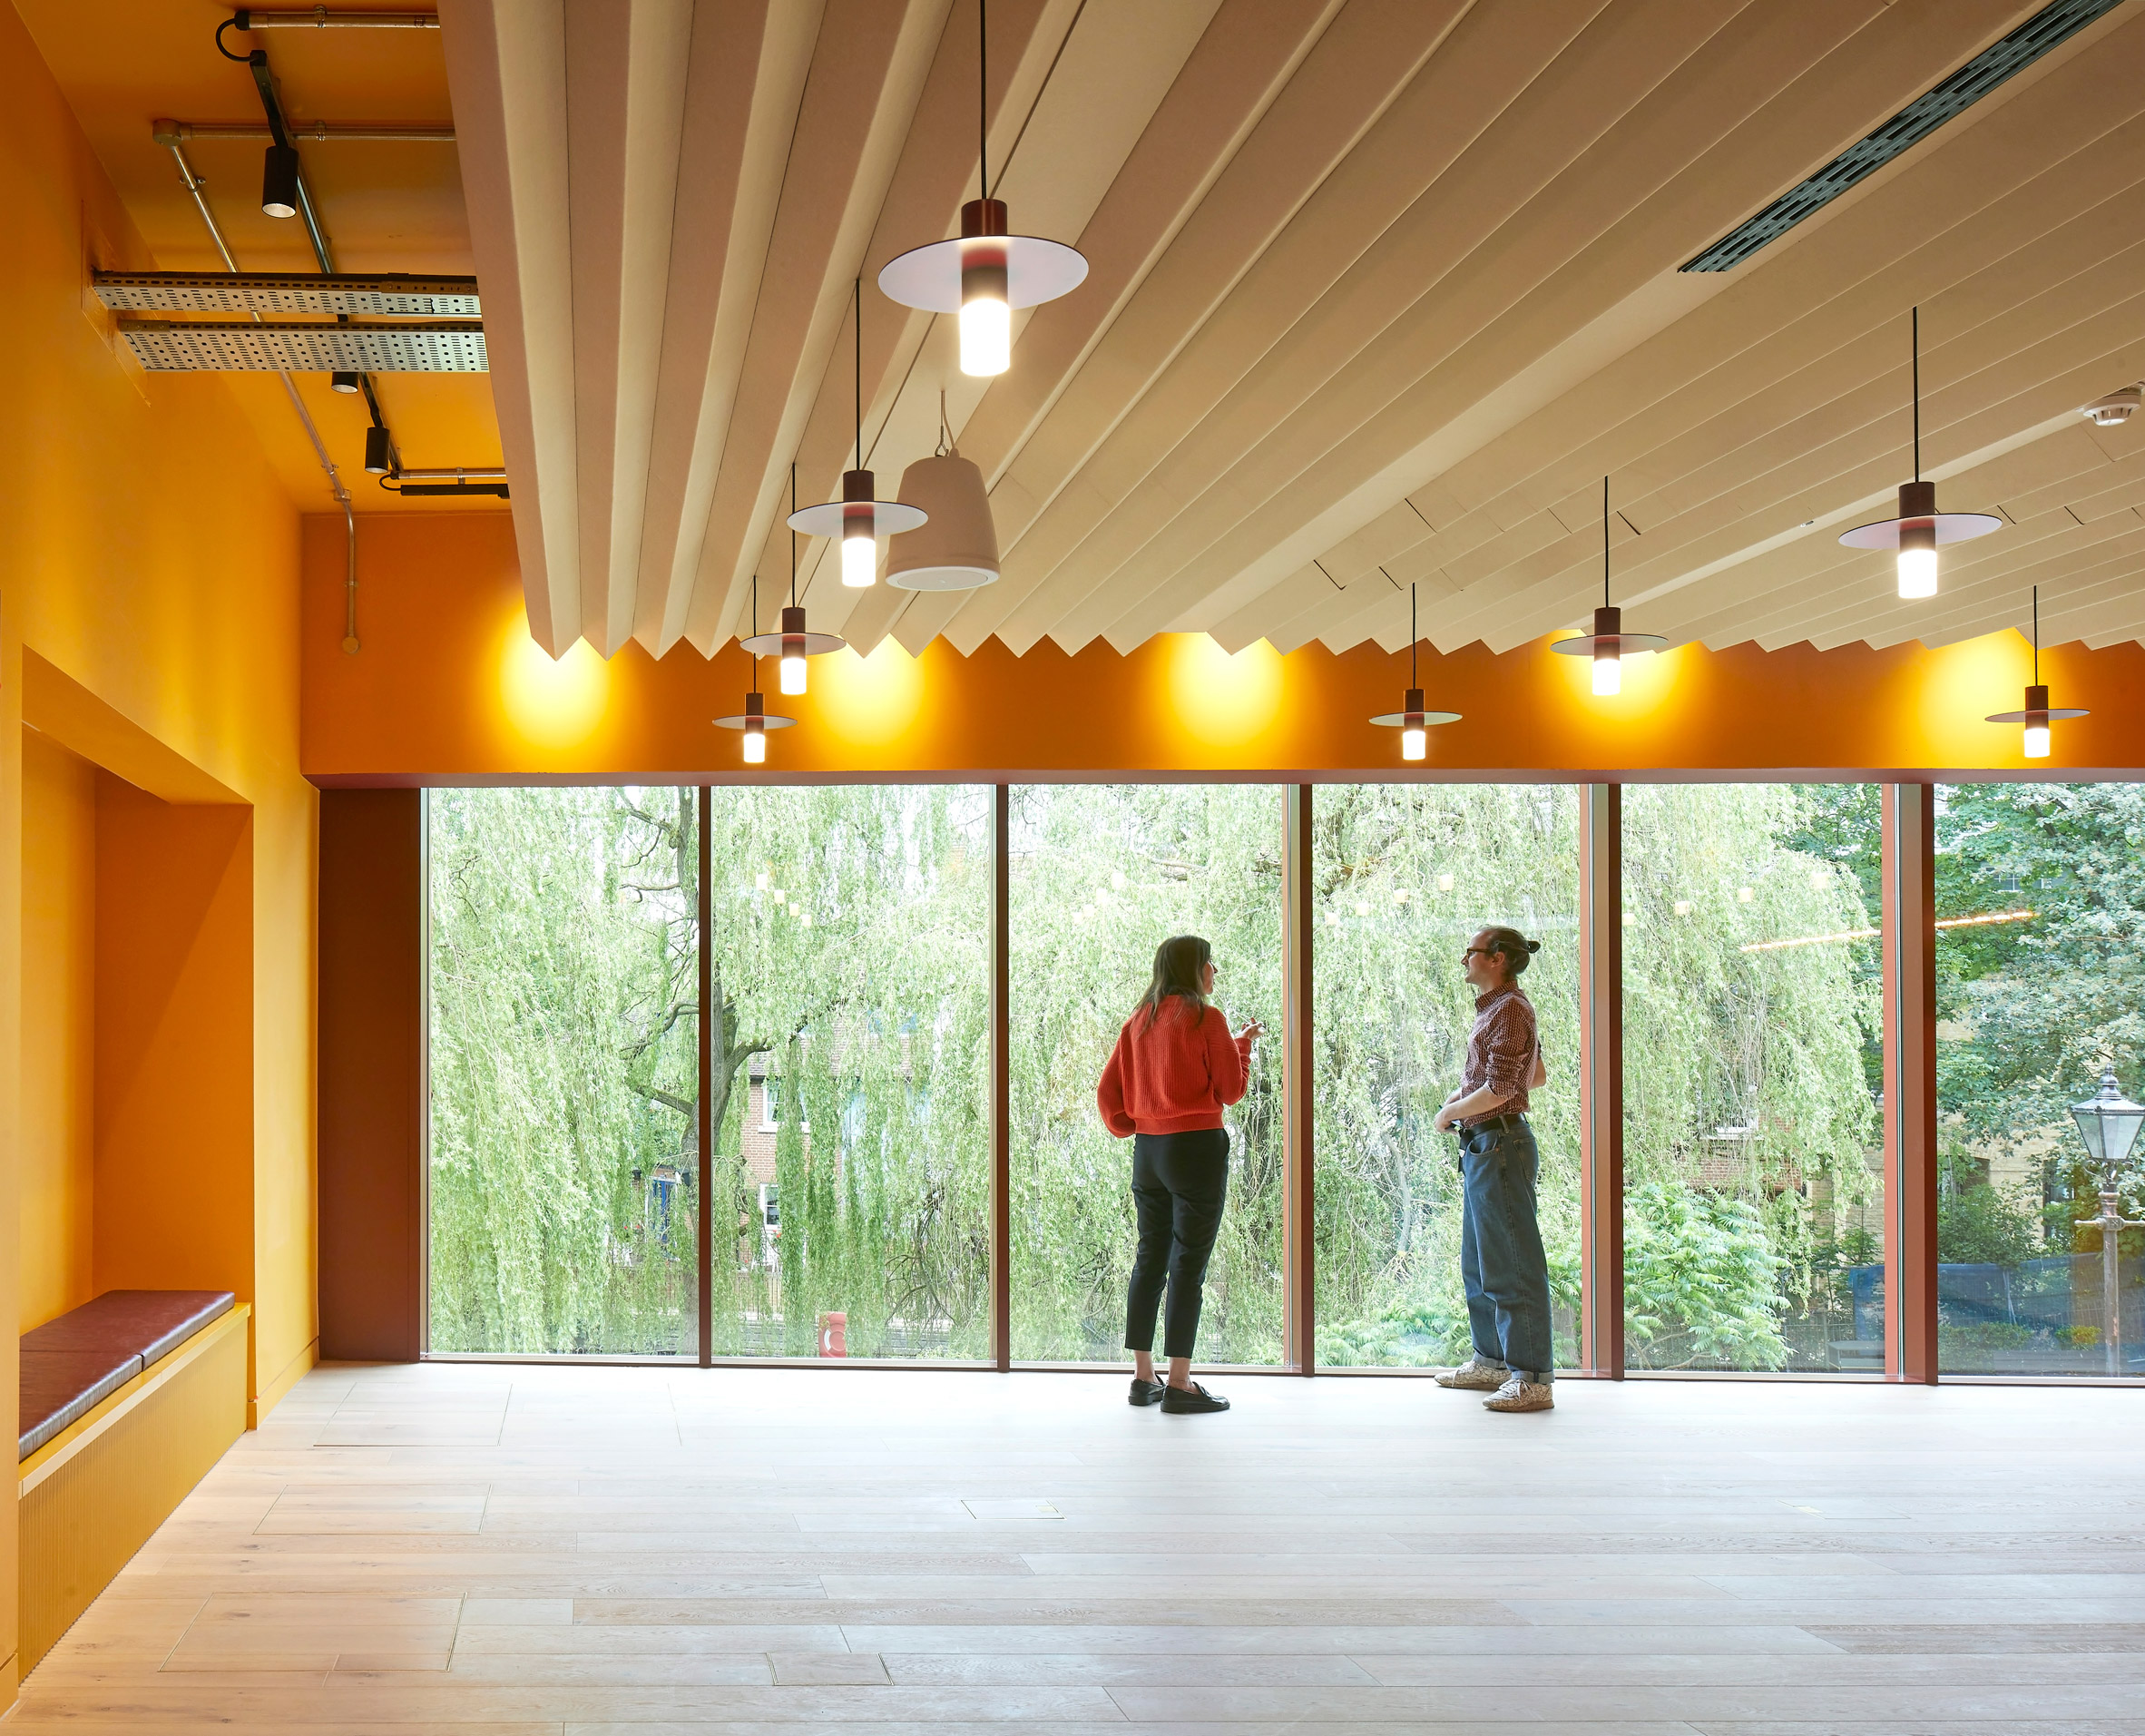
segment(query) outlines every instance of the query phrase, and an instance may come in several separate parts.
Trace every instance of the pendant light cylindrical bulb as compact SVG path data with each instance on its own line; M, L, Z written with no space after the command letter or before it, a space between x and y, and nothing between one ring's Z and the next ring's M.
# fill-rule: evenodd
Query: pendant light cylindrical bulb
M2047 758L2051 750L2051 730L2048 721L2026 722L2023 728L2023 755L2027 758Z
M959 321L960 367L965 376L988 378L1004 373L1010 366L1010 309L1004 243L984 237L964 240Z
M748 722L742 733L742 757L745 763L756 765L764 764L766 758L766 737L763 725L756 720Z
M1592 663L1592 693L1596 696L1612 696L1621 693L1621 659L1614 651L1597 647Z
M779 691L786 695L801 695L808 691L807 658L801 647L792 649L787 641L779 659Z
M856 520L846 522L841 548L841 584L846 588L860 589L871 587L877 581L877 546L868 515L864 515L860 527Z
M1426 759L1427 732L1419 722L1404 726L1401 738L1403 760L1408 761L1421 761Z
M1934 525L1909 524L1900 527L1897 557L1897 595L1904 600L1921 600L1937 595L1939 565Z

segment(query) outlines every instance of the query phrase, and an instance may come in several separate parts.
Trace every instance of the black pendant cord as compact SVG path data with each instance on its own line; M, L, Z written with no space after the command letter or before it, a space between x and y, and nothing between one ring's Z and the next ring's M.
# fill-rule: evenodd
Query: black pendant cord
M1603 563L1604 608L1610 607L1610 586L1611 577L1610 556L1610 532L1609 518L1610 504L1609 477L1603 476Z
M2032 587L2032 653L2033 684L2039 686L2038 654L2038 584Z
M1416 618L1416 584L1411 581L1410 591L1411 649L1411 672L1409 687L1413 690L1419 687L1416 659L1419 643L1419 635Z
M757 615L757 573L751 579L751 617L752 637L758 638ZM748 693L757 691L757 652L749 652L750 662L750 672Z
M862 448L861 394L861 276L855 280L855 407L856 418L857 467L861 472L865 467Z
M978 0L979 25L979 179L982 198L986 201L991 194L987 169L987 21L986 0Z
M1919 444L1918 322L1918 305L1911 310L1911 369L1913 408L1913 450L1915 480L1918 483L1921 479Z

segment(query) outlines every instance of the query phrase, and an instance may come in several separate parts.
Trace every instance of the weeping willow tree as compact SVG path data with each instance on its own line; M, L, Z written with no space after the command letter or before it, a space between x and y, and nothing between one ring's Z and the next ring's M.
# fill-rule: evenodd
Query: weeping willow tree
M720 790L713 794L711 938L720 1022L715 1087L721 1107L717 1195L739 1228L733 1260L718 1236L716 1352L813 1355L825 1314L845 1315L847 1355L989 1355L988 953L991 865L987 790L929 786ZM742 1116L751 1057L780 1080L784 1112L775 1143L779 1228L772 1263L760 1257L757 1182L745 1157Z
M1019 786L1010 797L1012 1341L1014 1357L1042 1360L1123 1359L1125 1290L1137 1234L1130 1186L1131 1146L1102 1127L1094 1103L1097 1081L1123 1022L1149 985L1155 947L1171 934L1200 933L1213 946L1218 1000L1235 1028L1256 1017L1274 1035L1255 1046L1247 1096L1227 1117L1232 1133L1228 1206L1208 1273L1200 1349L1208 1360L1255 1364L1279 1360L1283 1309L1279 1018L1281 1000L1280 796L1270 785Z
M1524 976L1552 1078L1529 1105L1541 1154L1539 1203L1561 1321L1560 1358L1571 1360L1570 1324L1578 1300L1576 796L1569 786L1354 785L1316 791L1312 869L1317 1309L1320 1360L1334 1366L1445 1363L1467 1354L1468 1332L1459 1271L1460 1194L1454 1137L1432 1132L1433 1116L1459 1081L1474 1008L1459 955L1481 927L1505 923L1544 943Z
M1804 847L1817 792L1788 785L1627 786L1624 813L1625 881L1624 1051L1628 1351L1641 1365L1766 1368L1823 1364L1837 1282L1836 1230L1876 1200L1881 1184L1871 1165L1879 1121L1862 1063L1880 1020L1877 974L1865 937L1876 924L1852 862Z
M691 1354L696 1260L692 1218L674 1181L695 1167L697 958L693 790L597 789L435 790L429 799L431 955L430 1331L435 1350Z

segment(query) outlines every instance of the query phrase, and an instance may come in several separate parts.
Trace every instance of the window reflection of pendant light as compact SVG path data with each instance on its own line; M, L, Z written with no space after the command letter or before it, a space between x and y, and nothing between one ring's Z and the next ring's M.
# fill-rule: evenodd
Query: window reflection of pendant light
M1406 691L1405 708L1400 711L1376 715L1368 720L1375 726L1401 729L1402 760L1419 762L1426 758L1426 728L1459 721L1462 714L1447 711L1428 711L1424 709L1424 693L1417 682L1416 657L1420 641L1416 631L1415 586L1410 584L1410 683Z
M807 535L840 539L841 583L846 588L865 589L877 583L877 538L916 529L926 522L926 514L901 501L877 502L874 473L864 467L861 409L861 279L856 285L856 424L857 467L843 474L841 500L791 512L788 524Z
M779 631L772 633L753 635L742 642L742 647L754 656L771 655L779 658L779 691L785 695L801 695L807 691L807 662L809 657L829 653L846 647L846 641L834 634L811 633L807 628L806 614L797 593L797 531L793 526L790 537L790 602L781 609ZM796 512L796 465L792 462L790 481L792 515Z
M2039 682L2038 659L2038 585L2032 591L2033 682L2025 690L2025 704L2020 711L1989 715L1984 721L1993 723L2018 723L2023 726L2023 756L2028 758L2047 758L2051 752L2051 721L2081 718L2091 713L2084 709L2051 709L2048 702L2048 689Z
M961 237L911 250L884 266L877 280L882 291L896 302L922 310L958 314L961 370L971 377L995 377L1009 368L1010 311L1054 299L1079 286L1088 272L1087 261L1075 249L1038 238L1008 234L1005 203L991 197L987 166L987 83L984 58L987 42L984 0L979 0L979 199L963 205Z
M945 420L942 390L940 448L935 453L906 466L901 481L900 494L929 515L923 530L906 535L889 552L886 576L889 585L913 591L945 592L977 588L995 582L1001 576L997 538L980 467L959 455Z
M1897 518L1866 524L1839 535L1839 543L1849 547L1897 550L1897 595L1904 600L1921 600L1934 596L1938 589L1939 545L1969 540L1997 530L2003 522L1997 516L1980 513L1941 514L1936 511L1934 483L1922 481L1919 446L1918 306L1911 317L1914 482L1899 486Z
M715 726L742 731L742 760L750 766L765 763L767 731L794 726L796 719L766 713L763 695L757 690L758 654L752 656L752 681L747 695L743 712L713 719ZM752 580L752 616L753 636L741 642L749 649L757 634L757 574Z
M1621 693L1622 657L1663 650L1669 642L1663 636L1624 633L1621 627L1621 609L1610 605L1610 556L1609 477L1603 477L1603 604L1594 612L1593 633L1556 642L1550 649L1560 654L1592 657L1592 692L1598 697Z

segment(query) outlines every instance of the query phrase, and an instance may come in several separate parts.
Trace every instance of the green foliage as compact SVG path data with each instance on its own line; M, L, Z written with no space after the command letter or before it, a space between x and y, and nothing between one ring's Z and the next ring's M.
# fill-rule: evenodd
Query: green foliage
M1778 1323L1785 1304L1777 1281L1788 1264L1772 1253L1761 1215L1748 1201L1656 1181L1627 1192L1625 1219L1626 1323L1630 1351L1639 1367L1683 1368L1702 1362L1748 1368L1779 1368L1788 1358Z
M1943 1159L1945 1172L1938 1201L1938 1258L1943 1262L1994 1264L2014 1268L2042 1253L2039 1211L2013 1191L1997 1188L1981 1177L1977 1167L1949 1152Z

